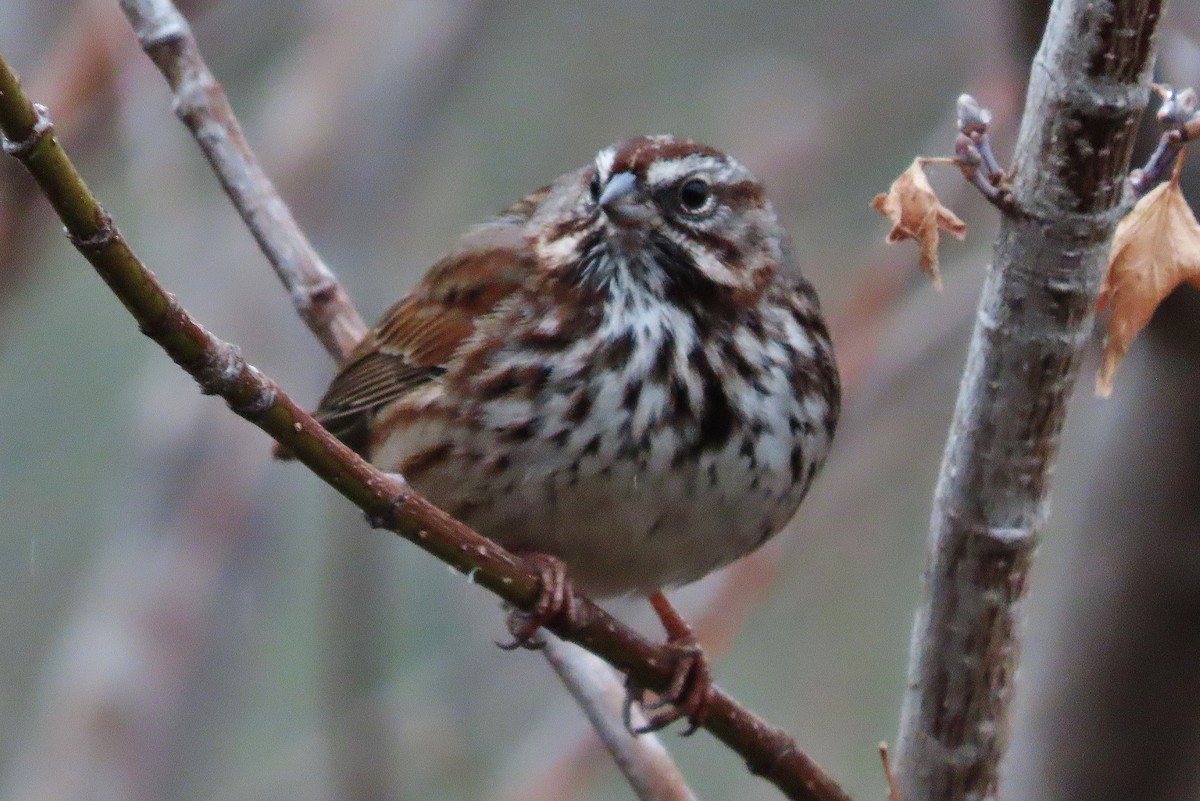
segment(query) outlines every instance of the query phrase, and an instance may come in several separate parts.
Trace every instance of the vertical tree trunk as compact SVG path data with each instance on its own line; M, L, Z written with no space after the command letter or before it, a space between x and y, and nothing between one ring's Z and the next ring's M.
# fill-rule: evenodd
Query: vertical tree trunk
M907 692L902 708L897 763L901 794L905 801L979 799L995 796L998 764L1007 740L1009 705L1018 650L1017 618L1038 531L1045 517L1050 477L1081 350L1091 330L1094 306L1119 208L1132 142L1145 105L1162 0L1061 0L1054 5L1034 64L1011 179L1017 211L1005 217L995 247L995 263L985 284L933 505L924 594L914 625Z

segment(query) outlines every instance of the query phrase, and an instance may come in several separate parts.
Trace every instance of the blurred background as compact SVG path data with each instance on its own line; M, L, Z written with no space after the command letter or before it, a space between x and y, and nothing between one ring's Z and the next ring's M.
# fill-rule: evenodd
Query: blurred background
M767 185L829 314L847 387L847 411L830 461L794 523L760 554L673 596L702 629L720 685L788 731L858 799L883 797L876 743L894 738L935 476L997 218L952 170L933 171L932 184L971 227L966 241L943 246L944 294L917 275L915 246L882 247L887 225L867 205L914 156L951 153L955 96L969 90L994 111L997 152L1007 161L1046 4L935 0L712 4L602 0L580 5L484 0L191 0L181 5L267 170L369 321L406 290L464 229L627 135L673 131L735 152ZM0 180L0 799L619 799L633 796L540 656L495 649L505 632L497 602L409 544L368 528L359 512L299 466L271 462L268 438L207 397L145 337L69 244L19 165L3 160ZM1015 798L1200 798L1200 406L1200 303L1192 289L1172 297L1123 363L1111 401L1091 397L1098 342L1091 346L1066 430L1053 506L1034 574L1005 795ZM112 0L6 0L0 7L0 50L55 119L60 137L130 242L186 307L302 402L315 403L332 370L170 108L170 95ZM706 733L684 740L663 738L701 799L779 797ZM1159 77L1178 85L1200 85L1200 6L1180 2L1170 9L1161 43ZM644 604L612 603L617 615L659 637ZM1195 206L1200 154L1192 154L1185 186Z

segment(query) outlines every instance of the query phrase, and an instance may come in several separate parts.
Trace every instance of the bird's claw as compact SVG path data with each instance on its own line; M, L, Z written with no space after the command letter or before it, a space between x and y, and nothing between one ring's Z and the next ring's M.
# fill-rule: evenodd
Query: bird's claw
M548 554L536 553L525 556L526 562L539 574L539 595L532 610L513 610L508 617L507 624L513 640L495 643L503 650L514 650L521 647L534 650L544 647L544 642L536 635L544 624L558 618L563 618L569 622L573 617L572 588L566 573L566 566L561 560Z

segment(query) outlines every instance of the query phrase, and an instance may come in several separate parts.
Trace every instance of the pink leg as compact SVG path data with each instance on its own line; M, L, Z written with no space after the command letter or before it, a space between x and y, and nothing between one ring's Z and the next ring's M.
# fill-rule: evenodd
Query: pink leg
M712 689L711 673L707 659L699 645L692 629L682 618L660 591L652 594L649 599L667 634L667 647L676 654L671 683L658 701L643 708L657 713L649 716L647 724L632 733L641 734L659 730L684 717L688 719L689 727L682 735L689 736L702 726L707 715ZM635 700L641 701L642 689L631 684L626 713L628 726L628 706Z

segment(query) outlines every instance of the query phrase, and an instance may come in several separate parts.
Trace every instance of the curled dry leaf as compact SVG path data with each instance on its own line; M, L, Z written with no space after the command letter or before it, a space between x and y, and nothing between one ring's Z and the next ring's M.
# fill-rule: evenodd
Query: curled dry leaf
M871 206L892 221L893 226L886 239L889 244L908 239L917 240L920 250L920 269L929 275L936 289L942 288L938 264L939 231L944 230L961 240L966 235L966 225L952 212L942 205L930 186L922 167L923 159L917 158L892 184L888 192L876 195Z
M1160 185L1145 195L1118 224L1110 253L1107 275L1098 299L1098 310L1110 307L1105 339L1103 361L1096 380L1095 393L1105 398L1111 394L1116 368L1137 333L1144 327L1163 298L1185 280L1200 287L1200 226L1174 180Z

